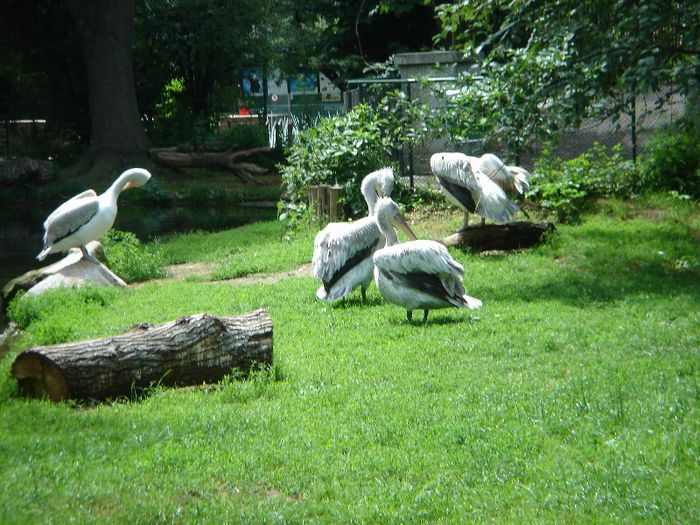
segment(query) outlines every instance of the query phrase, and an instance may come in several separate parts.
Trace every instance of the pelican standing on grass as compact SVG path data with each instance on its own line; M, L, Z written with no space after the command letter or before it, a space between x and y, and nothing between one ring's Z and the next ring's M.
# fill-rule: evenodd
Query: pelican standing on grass
M75 247L80 248L84 258L98 264L98 260L87 252L85 245L91 241L97 240L111 229L117 215L117 200L121 192L126 189L143 186L152 176L147 170L139 168L133 168L123 172L105 192L98 196L94 190L87 190L75 196L61 205L49 215L44 224L44 247L37 257L40 262L49 254L66 251Z
M372 281L372 255L382 242L382 237L374 219L375 205L378 197L390 195L394 184L394 177L392 168L384 168L371 173L364 178L361 185L361 192L368 206L369 216L350 223L330 223L318 233L314 241L314 251L312 261L313 276L323 282L316 292L317 298L326 301L332 301L350 294L356 287L361 286L362 299L366 301L366 289Z
M455 152L443 152L432 155L430 161L431 169L444 193L449 201L464 211L464 221L461 229L465 229L468 225L468 213L474 213L485 219L491 220L499 224L503 224L511 221L518 211L518 206L510 200L502 188L479 169L474 169L468 156Z
M406 317L409 323L412 319L412 310L424 309L423 322L427 321L429 310L450 307L466 307L472 309L480 308L483 304L480 300L466 295L462 279L465 270L460 263L453 259L444 245L432 240L414 240L399 244L394 225L404 231L409 238L417 239L402 216L396 203L388 198L381 198L377 204L375 214L377 225L386 240L385 247L376 251L373 257L375 282L382 296L389 302L402 306L407 310Z

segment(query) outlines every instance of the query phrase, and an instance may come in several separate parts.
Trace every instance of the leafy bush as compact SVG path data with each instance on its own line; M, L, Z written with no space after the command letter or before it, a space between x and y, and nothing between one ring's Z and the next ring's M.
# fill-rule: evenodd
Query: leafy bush
M641 183L644 189L653 190L669 190L689 195L695 198L700 198L700 125L691 118L687 116L672 126L659 130L652 135L643 152L640 163Z
M234 125L217 134L223 144L226 148L245 149L250 149L260 147L264 147L268 145L268 131L266 126L260 125Z
M545 212L554 215L559 222L573 222L577 220L592 197L609 196L630 196L637 185L638 175L633 162L622 158L620 146L614 147L610 155L604 145L595 144L591 150L571 160L564 161L548 152L544 153L538 158L531 182L531 188L525 198Z
M382 123L370 106L364 104L360 104L347 113L321 119L316 127L302 131L289 150L287 165L280 166L280 170L286 190L293 201L300 202L307 200L308 186L318 184L341 184L344 189L344 203L354 215L366 211L366 205L360 192L361 179L370 172L387 165L390 146L382 130Z
M164 257L157 248L145 247L133 233L116 230L111 230L102 238L102 242L109 267L115 273L128 283L143 281L166 276Z

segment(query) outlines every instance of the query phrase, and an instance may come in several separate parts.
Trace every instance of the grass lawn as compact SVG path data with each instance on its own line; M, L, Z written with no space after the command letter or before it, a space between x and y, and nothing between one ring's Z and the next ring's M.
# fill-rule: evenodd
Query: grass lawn
M57 292L24 306L25 334L0 364L0 522L217 523L283 523L646 522L699 523L700 514L700 211L695 204L654 197L631 202L605 201L578 226L561 226L551 244L519 253L477 255L452 251L465 267L467 292L485 302L482 310L434 310L427 325L406 323L403 309L384 303L373 286L364 305L358 294L329 306L314 299L317 282L304 276L270 284L235 285L208 280L154 281L125 290ZM157 389L141 399L89 407L20 399L8 371L15 355L29 345L119 334L139 322L159 323L199 311L231 316L262 307L270 312L274 325L275 365L270 373L257 373L245 381L229 380L216 389ZM264 223L215 234L199 234L166 240L160 245L171 262L208 262L216 264L212 278L291 269L311 259L313 231L301 232L286 242L279 223ZM419 237L442 237L460 225L459 213L442 213L414 225Z

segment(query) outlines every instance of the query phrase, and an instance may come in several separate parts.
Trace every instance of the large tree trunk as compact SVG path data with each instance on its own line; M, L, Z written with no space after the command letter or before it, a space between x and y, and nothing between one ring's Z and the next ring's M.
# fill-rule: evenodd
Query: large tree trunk
M92 129L90 150L94 162L104 155L115 157L132 157L136 154L145 154L148 143L143 123L138 109L132 63L132 47L134 27L134 0L63 0L76 23L83 46L86 63Z
M271 365L273 354L273 333L271 319L265 310L258 310L238 317L221 318L206 314L199 314L156 326L136 325L131 331L116 337L32 348L21 353L13 363L11 372L17 381L21 392L34 397L48 396L53 402L65 399L104 399L133 394L135 388L146 388L155 384L170 385L192 385L216 382L236 369L246 373L257 363Z

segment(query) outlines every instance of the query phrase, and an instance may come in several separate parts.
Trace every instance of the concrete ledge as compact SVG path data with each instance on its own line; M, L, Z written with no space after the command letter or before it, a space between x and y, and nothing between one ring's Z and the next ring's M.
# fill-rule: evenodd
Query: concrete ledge
M463 52L453 51L432 51L428 52L399 53L394 55L393 59L396 66L414 66L449 63L471 63L472 61L465 58Z

